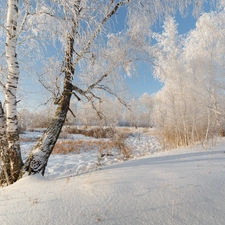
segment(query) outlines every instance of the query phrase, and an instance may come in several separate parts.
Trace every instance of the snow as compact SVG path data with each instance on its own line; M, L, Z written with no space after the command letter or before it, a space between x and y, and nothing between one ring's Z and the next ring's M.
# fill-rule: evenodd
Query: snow
M140 158L144 150L131 160L104 166L89 170L82 174L76 175L77 166L88 165L88 160L96 161L96 157L92 157L89 151L89 158L84 154L78 159L72 155L63 156L59 155L53 155L50 160L48 168L48 176L44 178L38 175L23 178L11 186L0 189L0 224L4 225L49 224L47 225L68 224L84 225L95 224L120 224L125 225L148 224L173 224L177 225L192 224L216 225L225 223L225 139L221 139L215 147L204 149L200 146L155 153ZM139 138L133 138L133 146L137 146L136 153L147 145L147 136ZM26 148L30 143L23 145L22 149L26 152ZM58 167L53 166L54 161L58 163Z

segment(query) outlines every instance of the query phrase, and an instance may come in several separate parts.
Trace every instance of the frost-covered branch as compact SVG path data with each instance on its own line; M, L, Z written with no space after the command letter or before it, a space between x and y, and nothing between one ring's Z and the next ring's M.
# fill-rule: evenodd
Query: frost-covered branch
M90 39L87 42L85 46L78 55L76 59L75 59L73 64L75 67L77 63L81 60L85 53L87 53L87 52L90 47L92 43L95 39L99 33L102 29L102 28L107 21L117 12L120 7L130 2L130 0L125 0L127 1L118 2L114 7L102 20L97 28L94 32Z
M93 95L92 96L92 97L96 97L91 91L101 82L108 76L109 76L113 69L111 68L109 71L102 76L95 82L88 86L88 87L85 91L75 85L73 85L73 91L74 91L80 94L81 95L86 97L87 98L91 98L86 96L89 94Z
M8 31L5 26L3 26L0 22L0 27L2 27L6 32L7 34L8 32Z
M25 15L24 15L21 23L19 29L18 27L17 36L19 36L21 34L24 29L25 24L26 26L27 19L30 14L28 8L29 10L29 2L24 3L26 4L25 11Z
M96 87L96 89L103 90L112 95L115 96L118 101L128 109L131 110L130 108L125 101L121 98L113 91L108 87L107 87L104 85L100 85Z

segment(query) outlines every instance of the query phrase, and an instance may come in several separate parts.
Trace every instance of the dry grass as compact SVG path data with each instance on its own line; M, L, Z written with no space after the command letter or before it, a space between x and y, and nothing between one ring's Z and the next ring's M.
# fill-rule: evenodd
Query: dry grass
M109 140L105 141L101 140L74 140L68 140L57 142L54 148L52 153L55 154L66 154L71 153L78 154L82 152L87 152L91 150L97 150L101 156L108 155L112 155L112 151L113 149L117 149L121 155L122 154L123 154L125 158L129 158L131 155L131 150L127 147L122 139L118 140Z
M83 128L72 128L68 127L64 132L70 134L83 134L81 135L97 138L112 138L115 134L115 130L111 128L102 128L96 127L88 129Z
M130 158L132 154L132 152L130 148L126 145L123 139L119 139L112 141L112 142L116 149L117 148L120 152L120 154L124 155L125 158Z
M132 127L118 127L117 129L121 132L126 133L130 133L134 131L134 128Z
M92 150L97 150L101 156L107 155L111 155L112 150L116 149L117 150L118 150L120 155L121 153L125 158L129 158L131 155L131 150L127 147L125 143L125 139L131 134L127 132L116 132L115 129L109 128L100 128L96 127L87 129L83 128L72 128L68 127L68 128L64 130L61 137L65 138L66 137L66 133L69 134L80 134L91 137L98 138L100 139L98 140L65 140L57 142L53 150L53 154L66 154L70 153L79 154L81 151L86 152ZM112 140L100 140L101 137L101 139L105 138L109 138Z
M95 127L90 129L80 128L72 128L68 127L62 131L60 135L61 140L58 141L55 146L52 153L55 154L67 154L69 153L78 154L81 152L87 152L91 150L97 150L101 156L107 155L111 155L112 150L118 150L120 155L121 154L126 158L131 157L132 153L125 143L125 139L132 134L129 132L117 131L111 128L101 128ZM96 138L100 138L97 140L71 140L67 139L69 134L80 134ZM35 142L40 138L22 137L20 139L21 142ZM104 138L110 138L110 140L106 139L100 140Z
M36 137L38 138L30 137L20 137L19 140L21 142L35 142L40 138Z
M197 143L201 143L206 141L210 139L214 139L215 135L215 131L209 130L209 131L207 139L206 138L206 133L207 127L201 127L199 126L194 130L191 128L185 132L183 129L177 130L173 128L168 129L168 128L159 129L158 132L159 133L155 132L155 136L158 137L164 149L170 149L182 147L192 146L196 144Z

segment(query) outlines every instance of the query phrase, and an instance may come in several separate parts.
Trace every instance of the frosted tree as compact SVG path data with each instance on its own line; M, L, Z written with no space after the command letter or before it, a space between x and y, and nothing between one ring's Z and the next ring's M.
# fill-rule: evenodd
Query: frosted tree
M185 77L184 73L185 69L185 64L184 64L181 56L182 54L182 43L181 39L178 35L177 26L176 21L170 16L168 16L165 21L163 26L164 30L163 30L162 34L154 34L154 38L157 40L157 44L155 45L156 59L155 63L154 72L155 77L165 84L164 85L163 89L157 94L156 99L155 114L162 114L154 120L158 127L160 123L161 131L165 137L166 134L168 140L170 133L175 135L176 139L182 140L181 135L182 135L180 129L181 129L180 124L182 124L182 130L187 130L187 125L186 116L187 110L185 102L184 90L185 86ZM166 117L162 121L161 119L162 115Z
M109 67L105 73L99 77L90 85L84 90L77 86L73 85L73 79L75 71L76 65L83 57L91 49L91 45L96 39L105 23L116 13L119 8L127 2L125 1L114 4L111 2L112 7L106 8L102 16L100 13L100 20L97 24L93 24L93 27L95 27L94 31L91 30L89 35L87 35L85 42L83 47L79 48L79 54L74 48L75 38L79 31L80 20L80 16L82 16L82 2L77 0L75 4L74 2L70 5L62 2L65 12L69 14L69 17L71 17L71 21L66 20L72 25L68 28L67 35L66 50L65 54L64 83L62 93L57 102L58 106L54 117L51 123L30 154L24 165L24 170L34 174L40 172L44 175L45 168L49 157L57 140L60 133L62 127L65 121L67 113L69 109L70 101L73 92L79 101L78 93L92 102L92 105L98 113L98 110L94 104L94 99L99 99L92 91L95 87L101 88L109 92L111 91L107 87L103 85L99 85L103 79L107 77L112 73L113 67ZM93 68L93 70L97 69L97 70L101 75L102 72L98 66L97 68ZM95 57L92 52L91 56L92 60L96 60ZM87 7L85 2L83 7ZM95 3L91 6L95 7ZM66 18L68 16L66 13ZM111 66L115 66L114 64Z
M156 78L158 78L161 82L165 82L166 80L171 78L173 69L174 70L178 70L178 65L177 60L179 60L179 55L181 54L180 49L180 41L178 36L177 25L178 25L175 20L172 16L167 16L166 20L164 21L162 34L153 33L153 37L157 42L158 43L154 46L154 50L156 58L154 70L154 74Z
M35 29L30 29L30 18L38 14L31 9L30 1L25 1L22 3L16 0L8 1L1 1L1 5L0 36L0 48L2 52L1 59L1 68L0 72L1 76L1 80L0 84L4 94L5 105L5 111L1 103L1 134L2 138L0 156L2 170L0 176L0 182L10 184L16 181L19 177L23 165L20 148L19 137L18 122L17 105L19 101L17 98L18 94L18 84L21 73L19 65L19 59L21 63L25 58L27 63L26 68L35 56L31 54L33 49L40 50L38 41L36 41L37 34L35 35ZM39 54L34 54L37 59ZM18 7L22 8L20 12ZM3 44L3 40L5 40L5 44Z
M6 33L5 54L8 67L8 72L6 84L1 83L5 95L6 113L7 117L5 118L3 109L1 104L1 124L2 122L1 130L1 134L3 139L1 145L1 159L3 170L7 183L9 184L17 180L23 163L21 157L18 128L17 109L16 104L17 106L17 91L18 81L20 73L17 56L17 50L16 46L17 42L17 31L18 9L19 5L18 1L10 0L8 3L8 7L6 23L5 31ZM8 166L10 161L10 167Z
M190 69L194 70L198 70L198 75L200 80L199 85L201 88L201 95L205 100L205 105L208 109L208 122L212 127L216 125L219 130L220 134L223 135L224 111L222 104L224 97L224 88L225 82L223 74L224 72L224 55L225 49L222 41L225 37L224 26L224 8L219 12L212 12L202 15L197 22L195 30L191 32L186 42L186 46L187 58L189 65ZM196 65L194 62L201 62Z

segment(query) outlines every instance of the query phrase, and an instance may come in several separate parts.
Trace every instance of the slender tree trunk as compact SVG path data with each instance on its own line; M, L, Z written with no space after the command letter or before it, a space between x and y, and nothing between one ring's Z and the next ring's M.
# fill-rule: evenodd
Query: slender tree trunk
M5 87L5 93L6 115L6 136L8 144L8 149L10 158L11 172L13 182L17 180L21 169L23 164L22 160L21 155L19 140L18 126L17 113L17 102L16 95L18 83L19 76L20 72L17 57L16 45L17 41L17 29L18 7L18 0L8 0L7 25L6 29L7 29L6 41L5 46L6 52L6 56L8 67L8 74L7 81Z
M11 176L10 160L8 148L8 144L6 138L6 120L2 106L2 104L0 101L0 152L1 170L2 168L0 175L0 186L4 185L5 184L9 185L12 183Z
M65 62L66 60L65 72L64 85L63 92L57 107L54 118L47 129L39 140L36 145L31 152L25 163L24 167L23 172L27 172L30 174L42 173L44 175L45 170L48 160L57 140L60 133L63 125L65 121L67 113L69 109L70 101L73 89L72 83L74 72L74 68L72 64L73 54L74 35L72 35L67 38L67 46L66 57Z
M208 119L206 132L205 135L205 140L203 141L207 142L209 136L209 132L211 123L211 113L209 108L209 110Z
M224 137L225 136L222 123L220 121L219 117L220 111L219 113L218 105L216 97L216 92L214 87L212 88L213 100L213 105L214 117L216 121L217 127L218 127L220 136ZM216 85L214 84L213 84L214 86Z

